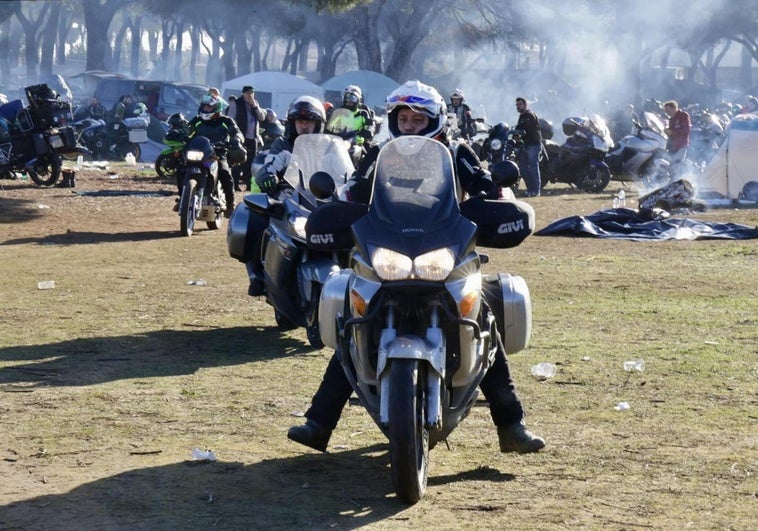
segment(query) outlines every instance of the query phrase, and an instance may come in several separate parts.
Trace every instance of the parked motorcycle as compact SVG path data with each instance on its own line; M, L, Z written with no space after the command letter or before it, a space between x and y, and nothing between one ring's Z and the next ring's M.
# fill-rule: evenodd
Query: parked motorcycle
M264 234L261 255L264 265L264 282L267 303L273 307L276 324L284 330L299 326L305 327L309 342L315 348L323 347L317 317L321 289L328 276L346 265L351 244L350 238L343 246L344 239L334 238L334 232L307 234L312 217L336 221L330 214L330 204L338 202L334 195L337 184L344 183L354 170L346 146L340 138L329 135L299 135L295 141L290 162L284 176L283 188L278 199L272 199L266 194L249 194L235 211L228 229L227 240L230 256L243 260L250 210L267 217L270 221ZM320 200L313 193L325 190ZM344 228L346 234L349 227L348 223Z
M602 118L596 115L590 118L584 117L567 117L562 124L563 131L567 138L563 144L559 144L543 137L544 152L540 165L541 184L544 188L549 183L561 182L569 184L587 193L598 193L605 189L611 179L611 172L604 160L613 143L608 127Z
M625 182L639 182L647 189L652 190L666 184L670 181L670 160L666 150L667 138L664 125L658 117L651 112L644 112L644 123L633 120L634 132L623 137L616 146L607 155L606 162L611 170L614 180Z
M216 230L223 226L223 213L227 206L220 182L218 178L218 152L226 150L226 145L219 144L214 146L206 136L196 136L188 142L183 153L184 179L179 205L180 227L181 234L188 237L192 235L197 221L204 221L209 229Z
M697 106L687 109L691 117L690 145L688 151L687 159L695 165L699 167L704 167L712 158L719 148L725 137L725 125L717 114L707 109L701 108Z
M52 186L57 182L61 174L63 157L75 157L84 151L77 144L73 128L67 125L71 118L70 104L59 99L45 84L26 87L25 91L30 104L27 108L19 99L0 105L0 178L14 179L17 173L27 175L38 186Z
M529 232L507 245L499 245L492 239L505 238L526 227L533 227L533 211L523 212L530 220L514 219L511 203L472 198L458 206L455 179L449 148L426 137L406 136L387 142L377 158L372 198L367 213L351 225L355 245L351 258L351 267L330 276L323 288L319 312L322 340L335 350L360 401L389 440L389 457L393 486L400 500L412 505L424 495L427 482L430 449L449 435L475 405L479 384L494 360L499 329L508 354L525 348L531 332L531 305L527 286L521 277L500 274L483 277L480 265L487 260L475 250L476 243L503 247L517 245ZM489 210L491 225L476 223L462 213Z
M138 162L141 156L141 144L147 142L147 128L149 124L149 117L138 116L123 119L122 121L111 123L92 118L85 118L72 123L78 135L77 141L88 149L93 160L101 160L123 161L130 152Z
M184 163L183 150L188 138L188 123L179 112L169 117L168 122L170 129L165 133L163 141L167 148L162 151L155 160L155 171L159 177L173 181L175 180L177 175L184 173Z

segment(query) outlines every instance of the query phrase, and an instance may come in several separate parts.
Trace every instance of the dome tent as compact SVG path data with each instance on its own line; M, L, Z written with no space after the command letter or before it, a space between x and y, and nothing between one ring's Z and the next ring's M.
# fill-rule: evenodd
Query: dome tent
M276 71L262 71L247 74L224 82L221 87L222 96L227 100L231 95L239 96L244 86L249 85L254 87L256 99L263 108L271 108L281 117L285 116L290 103L299 96L308 95L323 101L324 97L322 88L306 79L284 72Z
M373 109L385 107L386 97L401 84L384 75L373 71L365 70L354 70L335 76L324 82L321 86L324 91L326 100L331 102L337 106L341 105L342 91L349 85L358 85L362 90L364 101L366 105Z

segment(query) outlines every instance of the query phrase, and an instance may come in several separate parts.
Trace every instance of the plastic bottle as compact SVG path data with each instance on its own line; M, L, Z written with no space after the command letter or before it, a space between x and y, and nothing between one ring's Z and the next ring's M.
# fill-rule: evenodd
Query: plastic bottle
M645 363L643 359L635 359L637 360L624 361L623 366L624 370L628 372L635 370L639 372L643 372L645 367Z
M202 450L198 448L194 448L192 452L192 457L196 460L211 461L215 461L216 459L215 453L211 450Z
M623 189L619 191L617 196L618 200L618 206L622 207L626 207L626 195L624 190Z
M76 169L80 171L83 165L83 156L79 154L76 160Z
M54 289L55 287L55 281L53 280L49 280L45 281L42 281L38 282L38 289L41 290L45 290Z
M617 196L614 196L612 201L612 205L613 209L615 209L619 208L619 200Z
M126 164L130 166L135 166L136 164L136 160L133 154L133 153L130 152L126 154L125 159Z
M543 362L531 367L531 374L536 377L546 379L555 376L557 369L556 365L549 363Z

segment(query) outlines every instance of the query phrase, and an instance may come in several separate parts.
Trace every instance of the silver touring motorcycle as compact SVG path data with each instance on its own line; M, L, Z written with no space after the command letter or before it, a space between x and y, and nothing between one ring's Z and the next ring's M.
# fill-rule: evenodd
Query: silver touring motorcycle
M377 157L373 192L367 213L351 225L354 244L349 268L333 273L324 284L318 313L322 341L337 352L347 376L361 402L388 439L393 488L404 503L415 504L424 494L427 482L429 450L446 438L469 412L478 395L478 386L495 358L498 330L508 354L525 348L531 332L531 305L528 287L521 277L502 274L483 276L481 266L488 258L475 250L477 242L492 247L515 247L534 228L534 213L528 205L472 198L459 205L453 163L447 146L425 137L404 136L388 142ZM471 221L484 212L492 224Z

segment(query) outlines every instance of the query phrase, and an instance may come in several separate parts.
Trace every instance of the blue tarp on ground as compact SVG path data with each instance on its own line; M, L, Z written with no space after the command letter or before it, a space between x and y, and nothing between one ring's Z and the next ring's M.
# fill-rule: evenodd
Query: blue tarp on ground
M758 238L758 228L732 223L704 222L690 219L681 219L669 218L652 220L631 209L619 208L599 211L587 216L574 216L557 220L534 234L540 236L577 236L620 239L639 241L652 240L686 240L709 239L728 239L737 240Z

